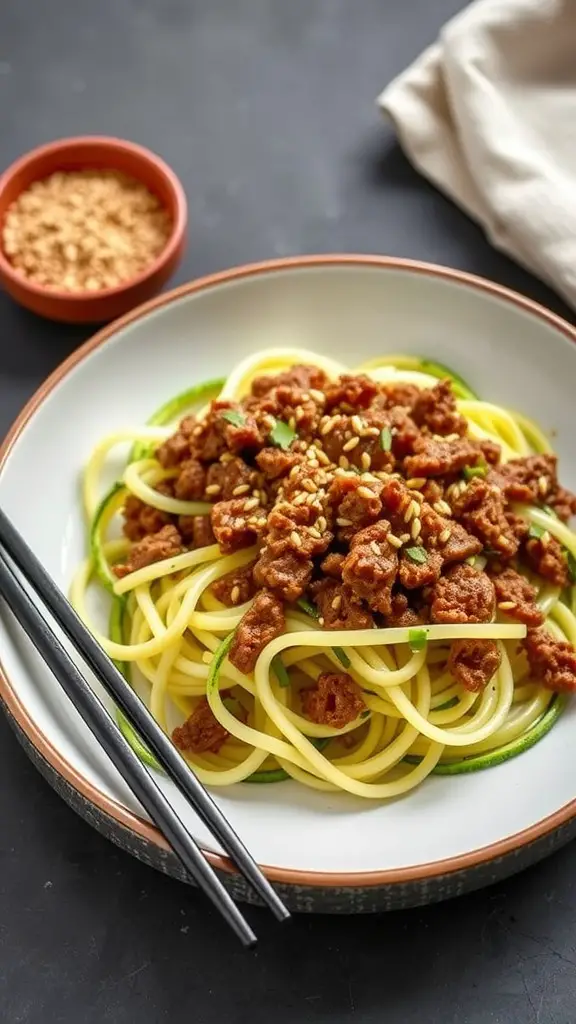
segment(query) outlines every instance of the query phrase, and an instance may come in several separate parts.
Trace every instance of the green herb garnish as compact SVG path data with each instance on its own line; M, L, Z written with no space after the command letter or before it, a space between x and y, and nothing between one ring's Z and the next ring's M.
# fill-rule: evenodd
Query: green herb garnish
M366 719L370 714L370 709L365 709L367 710L361 712L359 716L362 719Z
M221 700L224 706L236 719L240 718L241 714L241 706L238 700L234 698L230 697L225 697Z
M427 641L427 630L422 628L410 628L408 636L408 643L413 654L421 651L426 647Z
M290 679L287 671L281 659L280 655L275 655L272 660L271 665L280 686L283 688L290 686Z
M240 412L236 410L227 410L221 413L222 418L234 426L238 427L244 425L246 421L245 416Z
M269 435L269 439L274 446L287 450L296 437L296 432L287 424L281 420L277 420Z
M350 659L345 651L340 647L333 647L332 649L334 654L345 668L347 668L351 665Z
M405 549L405 553L408 558L415 563L420 564L426 564L428 557L426 550L421 547L411 547Z
M534 523L531 523L528 532L528 536L533 539L540 539L543 535L545 531L542 527Z
M317 608L304 598L299 598L296 603L299 608L306 614L315 619L318 619L319 615Z
M468 467L464 467L463 471L463 475L465 479L469 481L475 478L482 478L486 476L487 472L487 468L486 464Z
M390 452L392 445L392 435L390 427L386 426L382 428L380 434L379 443L382 450L386 452Z

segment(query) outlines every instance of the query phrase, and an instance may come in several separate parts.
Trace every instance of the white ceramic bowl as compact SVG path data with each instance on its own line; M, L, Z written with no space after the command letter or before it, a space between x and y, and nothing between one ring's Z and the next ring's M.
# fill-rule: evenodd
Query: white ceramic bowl
M528 413L555 434L563 483L576 487L573 418L576 353L574 328L532 302L491 283L451 270L385 258L336 256L295 259L237 269L190 284L150 302L96 335L51 376L20 416L1 452L0 501L56 581L65 589L86 548L77 486L79 471L96 439L118 427L144 421L157 406L189 383L225 374L244 356L266 346L292 345L328 353L350 365L388 351L421 354L450 365L484 397ZM475 775L431 778L405 798L381 805L314 791L288 782L272 786L241 786L214 792L221 807L294 909L360 911L415 904L452 895L506 875L544 855L576 832L575 700L543 741L516 759ZM181 877L179 865L5 610L0 623L1 695L20 738L39 767L70 804L115 841L161 869ZM193 830L219 869L230 871L204 827L194 821ZM160 779L184 818L194 818L168 781ZM237 876L228 873L228 882L237 896L250 898Z

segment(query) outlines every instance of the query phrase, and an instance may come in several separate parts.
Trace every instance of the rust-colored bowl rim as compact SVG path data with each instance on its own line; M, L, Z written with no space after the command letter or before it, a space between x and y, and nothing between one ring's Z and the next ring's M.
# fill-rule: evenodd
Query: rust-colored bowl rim
M571 341L576 343L576 329L560 317L528 298L488 280L457 270L423 262L383 256L343 254L292 257L241 266L207 276L176 288L143 304L98 332L63 362L37 390L17 418L0 448L0 473L15 443L36 411L59 383L80 363L123 328L179 299L232 282L260 275L294 269L345 266L401 270L463 285L508 303L548 324ZM272 881L299 887L318 887L361 888L422 882L437 876L478 868L498 858L517 851L556 830L576 816L576 798L530 827L494 843L458 856L408 867L368 872L317 872L262 865L263 872ZM0 661L0 696L23 732L52 768L88 801L115 821L162 851L169 851L170 847L161 833L151 824L99 790L66 761L39 729L20 700ZM205 849L206 858L215 868L231 873L237 871L227 858Z
M186 194L178 176L161 157L152 151L131 141L111 136L87 136L66 137L47 143L28 151L8 166L0 176L0 197L10 181L23 169L29 167L45 156L53 158L56 166L59 156L76 146L89 145L100 147L106 160L106 170L117 170L113 155L120 153L129 153L148 165L152 165L164 180L172 196L174 212L170 235L164 247L155 259L138 274L113 287L100 289L96 292L86 290L71 292L44 287L26 277L15 269L7 257L0 239L0 274L13 283L17 287L37 297L48 297L54 301L74 304L98 301L120 296L148 280L173 259L178 250L186 231L188 218ZM133 177L140 180L136 172Z

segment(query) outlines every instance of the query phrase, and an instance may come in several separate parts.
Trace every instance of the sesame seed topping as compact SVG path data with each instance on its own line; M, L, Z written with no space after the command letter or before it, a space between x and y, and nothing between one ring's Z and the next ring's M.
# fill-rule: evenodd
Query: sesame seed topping
M333 599L331 603L331 608L336 612L340 607L342 599L342 594L337 594Z
M248 493L250 490L250 485L246 484L241 484L233 489L232 494L234 496L239 496Z
M364 484L358 487L358 495L362 497L367 499L371 499L375 497L375 492Z
M411 478L406 481L406 485L409 489L418 490L423 487L426 483L426 478L422 477L414 477L416 478Z
M317 521L317 526L318 530L322 533L326 530L327 526L327 522L325 517L324 516L320 516Z
M289 476L292 480L293 479L298 475L300 468L298 465L294 465L290 471Z
M302 487L306 490L311 493L316 493L317 488L315 484L311 478L307 477L302 480Z
M381 552L379 547L376 541L372 540L370 543L370 547L372 551L375 555L380 556Z
M255 509L259 504L259 499L253 497L246 501L245 506L245 510L248 511Z
M325 466L330 465L330 460L326 454L321 449L317 449L317 459L320 464Z
M404 533L400 535L400 539L402 544L407 543L411 538L409 533ZM388 538L389 540L389 535Z
M240 589L238 585L235 585L232 589L230 596L231 601L234 605L238 602L240 595Z
M318 623L321 627L324 626L325 621L323 617L321 615L318 619Z
M371 465L371 458L368 452L364 451L361 455L361 464L364 470L369 470Z
M361 434L362 430L363 430L364 426L360 417L356 414L351 417L351 423L354 430L357 434Z
M350 464L348 459L345 455L341 455L339 459L339 466L343 469L349 469Z
M451 535L451 530L448 528L446 528L439 534L438 539L441 544L446 544L449 539Z
M322 425L320 432L322 436L325 436L332 431L336 423L336 417L331 417Z
M316 539L322 539L322 535L320 531L315 527L309 527L308 531L310 535Z
M445 500L439 500L434 503L433 507L435 511L446 516L452 516L452 510L450 506Z
M218 495L221 491L221 485L217 484L211 484L206 487L205 492L208 495Z
M224 452L220 457L219 461L223 464L226 464L233 460L233 455L229 452Z
M512 610L515 606L515 601L503 601L498 603L498 608L503 611L507 611Z
M297 547L302 547L302 541L298 533L295 530L291 532L290 537L291 542Z
M545 476L543 475L538 478L538 489L539 493L543 496L547 494L549 488L550 480Z
M338 526L343 527L347 527L353 525L351 520L344 518L341 517L336 519L336 522Z
M301 505L305 503L307 499L307 495L303 492L299 492L293 499L293 505Z
M393 534L388 534L386 539L390 545L398 550L402 545L403 541L400 538Z
M310 389L309 393L309 397L318 403L324 403L325 399L324 394L320 391L316 389Z
M414 501L415 500L411 500L408 505L404 513L403 518L404 523L408 523L414 516L418 511L418 507Z
M288 421L288 426L289 426L291 430L295 430L296 425L296 421L294 416L291 416Z
M357 447L360 442L360 438L358 436L354 436L343 445L343 451L346 452L350 451Z
M411 529L410 533L413 540L417 539L421 532L422 526L420 518L415 517L412 522Z

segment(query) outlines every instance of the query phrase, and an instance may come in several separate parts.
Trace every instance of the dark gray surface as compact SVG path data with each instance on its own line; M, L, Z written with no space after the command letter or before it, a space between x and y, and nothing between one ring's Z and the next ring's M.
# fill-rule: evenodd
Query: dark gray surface
M182 176L190 201L191 244L177 282L236 263L299 252L357 251L390 253L450 264L489 276L571 315L549 291L488 246L479 230L411 170L372 103L379 90L432 40L443 22L462 5L450 0L292 0L4 0L0 6L0 168L29 147L61 135L100 132L130 137L159 151ZM299 918L281 930L264 913L249 911L262 940L255 953L242 954L198 894L129 859L93 832L60 801L36 773L0 717L0 1020L9 1024L147 1024L180 1019L202 1024L305 1024L319 1020L425 1024L573 1024L576 1019L576 852L573 845L521 876L482 893L433 908L368 919ZM87 330L51 325L24 313L0 294L0 427L3 431L42 378L88 334Z

